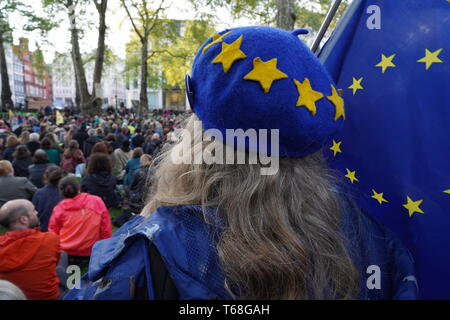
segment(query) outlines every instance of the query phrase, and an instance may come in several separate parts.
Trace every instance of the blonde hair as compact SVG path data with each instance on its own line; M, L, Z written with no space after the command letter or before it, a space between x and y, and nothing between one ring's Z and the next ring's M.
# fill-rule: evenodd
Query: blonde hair
M20 142L16 135L9 135L6 140L6 147L12 147L16 146L21 143Z
M0 176L4 176L13 172L13 167L10 161L6 160L0 160Z
M152 162L152 158L151 156L147 154L143 154L140 158L140 167L145 167L150 166Z
M207 206L217 208L218 215L225 228L217 244L217 251L220 263L225 275L225 287L233 297L248 299L348 299L357 297L359 286L359 276L347 251L346 241L340 229L340 203L333 189L333 179L320 153L300 158L280 158L280 168L276 175L261 175L261 164L173 164L171 154L178 151L183 141L190 138L192 159L196 159L194 153L201 152L211 143L222 143L217 140L205 143L195 135L194 122L200 120L193 114L187 121L186 130L191 134L183 134L181 141L155 159L157 163L152 192L149 196L149 201L142 214L148 216L159 206L201 205L205 213ZM204 217L208 224L206 213Z
M24 131L23 130L19 138L21 144L25 144L29 142L30 140L30 132L27 130Z

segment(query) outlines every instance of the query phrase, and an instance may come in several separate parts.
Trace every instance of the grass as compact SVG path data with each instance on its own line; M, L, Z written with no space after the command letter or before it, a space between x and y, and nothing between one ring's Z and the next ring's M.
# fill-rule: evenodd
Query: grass
M109 212L110 214L111 220L112 220L123 212L123 209L119 208L115 208L117 209L113 209ZM118 228L113 225L112 232L113 230L113 234Z

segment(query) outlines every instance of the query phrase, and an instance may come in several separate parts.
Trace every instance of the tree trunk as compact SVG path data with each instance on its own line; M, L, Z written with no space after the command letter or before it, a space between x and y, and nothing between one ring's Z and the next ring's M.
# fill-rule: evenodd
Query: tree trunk
M5 49L3 41L3 35L4 34L0 33L0 62L1 84L2 88L1 95L1 101L2 107L8 110L13 109L13 105L11 89L9 83L9 79L7 67L6 56Z
M97 51L94 70L93 81L93 90L92 94L93 98L97 97L98 92L96 92L96 87L101 85L103 66L104 63L105 47L106 28L107 30L106 22L106 13L108 0L102 0L100 4L96 7L99 14L99 19L98 40Z
M141 73L140 96L140 103L138 113L139 116L142 116L148 109L147 87L148 85L148 36L144 37L141 41L142 45L141 52Z
M80 90L78 84L78 79L76 73L74 73L75 77L75 104L77 107L77 108L81 109L81 103Z
M289 30L289 31L294 29L295 27L295 22L296 18L295 13L295 1L293 0L277 0L277 8L276 23L277 27L282 29Z
M76 20L75 13L73 8L73 0L68 0L67 3L69 11L68 12L71 23L71 38L72 52L71 52L74 68L75 73L80 96L80 106L82 113L93 115L95 112L92 107L91 101L91 97L88 90L87 82L84 68L82 60L79 42L78 30L76 27Z

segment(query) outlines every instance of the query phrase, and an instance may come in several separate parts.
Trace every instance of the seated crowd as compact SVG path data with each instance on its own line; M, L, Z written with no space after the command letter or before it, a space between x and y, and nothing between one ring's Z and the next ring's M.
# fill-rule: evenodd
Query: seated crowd
M65 295L67 275L66 270L68 265L77 265L86 271L93 246L97 241L111 237L113 232L113 225L119 227L142 210L153 173L153 160L166 145L174 142L179 125L186 115L178 112L158 112L139 120L130 115L118 116L109 114L92 118L84 118L76 116L66 116L64 125L56 125L56 115L16 117L9 119L0 119L0 261L0 284L4 295L15 295L16 299L58 299ZM124 209L112 222L110 214L113 209Z

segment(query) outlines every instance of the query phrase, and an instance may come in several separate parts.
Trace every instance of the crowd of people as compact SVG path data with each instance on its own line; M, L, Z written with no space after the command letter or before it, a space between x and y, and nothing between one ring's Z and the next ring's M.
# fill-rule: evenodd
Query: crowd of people
M5 230L0 236L0 279L10 282L20 288L28 299L58 299L66 290L66 269L69 264L87 267L94 242L112 237L112 225L119 227L142 210L151 181L153 160L164 147L176 142L176 132L188 112L155 111L142 118L137 118L131 112L119 113L108 112L94 117L85 117L70 113L64 114L64 123L56 125L56 112L46 112L0 118L0 223ZM110 212L119 207L121 213L111 223Z

